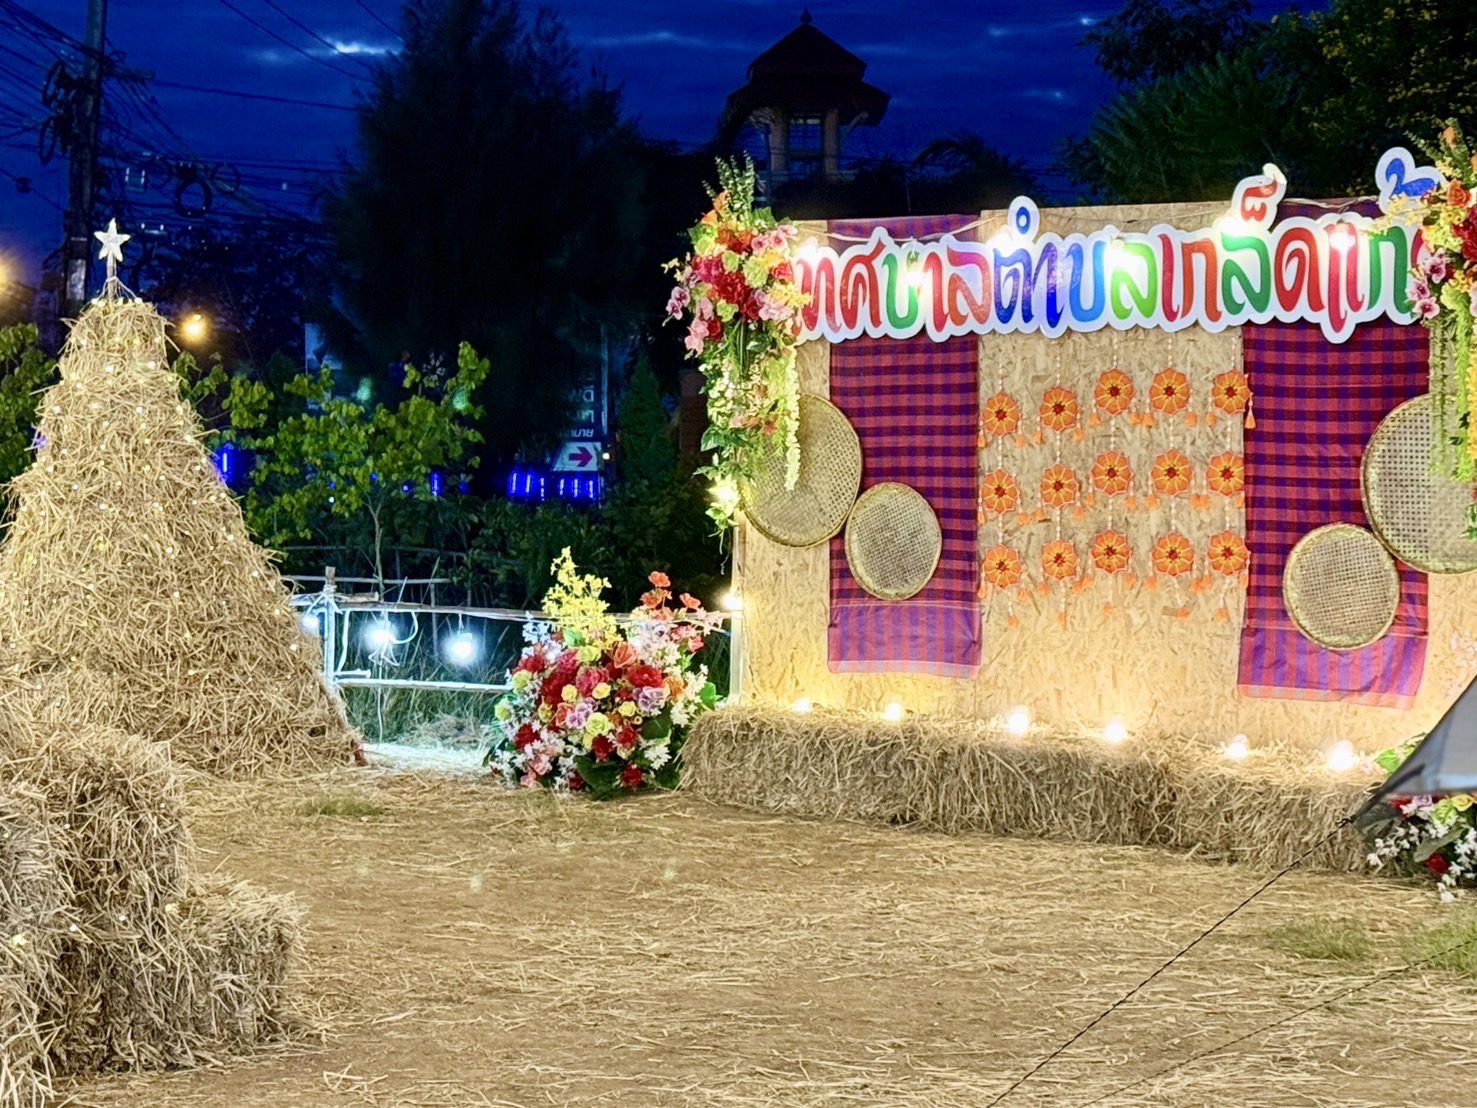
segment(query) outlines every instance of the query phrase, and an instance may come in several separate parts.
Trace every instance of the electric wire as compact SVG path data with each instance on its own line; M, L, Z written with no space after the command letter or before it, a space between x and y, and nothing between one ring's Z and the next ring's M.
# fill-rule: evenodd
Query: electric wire
M301 56L313 62L349 78L355 80L363 79L363 75L354 73L326 59L315 56L254 18L229 0L217 0L220 4L257 29Z

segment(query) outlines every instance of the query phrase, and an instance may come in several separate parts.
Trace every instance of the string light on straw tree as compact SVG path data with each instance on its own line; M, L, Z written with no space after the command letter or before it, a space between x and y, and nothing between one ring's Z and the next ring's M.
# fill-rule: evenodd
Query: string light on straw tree
M318 646L300 627L269 554L251 543L239 505L220 482L202 439L205 431L169 366L165 321L152 306L130 295L116 276L126 236L112 224L97 236L108 271L103 290L76 322L59 359L60 380L42 394L34 463L13 484L14 522L0 550L0 657L9 678L6 697L69 703L77 724L107 725L151 739L171 741L179 759L216 772L247 773L282 764L320 764L347 760L356 739L319 676Z

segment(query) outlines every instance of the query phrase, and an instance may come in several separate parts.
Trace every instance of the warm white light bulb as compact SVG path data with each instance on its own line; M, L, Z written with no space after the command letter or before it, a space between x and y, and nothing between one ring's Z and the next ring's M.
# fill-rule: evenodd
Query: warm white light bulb
M725 611L734 612L743 610L743 603L741 598L736 591L731 589L725 591L719 599L720 608Z
M1337 773L1343 773L1353 769L1357 764L1358 759L1351 743L1347 740L1341 740L1330 749L1327 756L1327 763L1330 770Z
M316 636L321 633L320 618L316 613L310 612L305 612L300 618L300 622L303 630L308 634Z
M1328 238L1331 247L1341 252L1349 251L1356 243L1357 237L1354 231L1346 224L1340 223L1333 226L1329 231Z
M366 646L372 651L383 651L394 645L397 637L393 624L386 620L377 620L367 626L363 634L363 640Z
M792 706L792 711L798 714L805 714L811 712L813 706L811 700L806 697L801 697L794 702Z
M1031 717L1029 711L1023 706L1017 706L1008 713L1005 722L1005 728L1013 735L1024 735L1029 731L1031 724Z
M1104 741L1112 745L1120 744L1126 740L1128 736L1126 727L1121 720L1113 719L1104 727L1103 736Z
M902 720L905 714L903 706L900 702L895 700L888 703L884 709L883 714L884 718L891 722L898 722Z
M468 667L476 663L481 653L481 644L477 637L470 632L462 631L449 636L445 641L444 649L447 660L455 666Z
M1224 749L1224 753L1227 758L1236 761L1244 760L1251 754L1246 734L1236 734L1230 738Z

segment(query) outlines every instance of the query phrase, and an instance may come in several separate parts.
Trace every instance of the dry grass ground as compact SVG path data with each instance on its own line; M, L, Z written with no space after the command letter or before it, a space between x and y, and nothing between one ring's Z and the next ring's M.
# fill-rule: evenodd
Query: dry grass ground
M194 828L205 864L297 895L308 910L311 958L300 970L299 992L310 1015L331 1027L326 1036L214 1070L95 1078L68 1087L74 1105L120 1108L286 1108L290 1106L681 1105L737 1106L839 1104L981 1108L1021 1071L1257 885L1263 872L1191 861L1148 849L947 835L740 814L676 795L605 805L502 792L486 781L342 770L288 784L211 782L194 790ZM1078 1105L1402 963L1403 952L1454 916L1419 889L1367 878L1293 874L1006 1102L1006 1108ZM1407 974L1100 1104L1111 1105L1382 1108L1468 1104L1477 1050L1474 982L1454 968Z

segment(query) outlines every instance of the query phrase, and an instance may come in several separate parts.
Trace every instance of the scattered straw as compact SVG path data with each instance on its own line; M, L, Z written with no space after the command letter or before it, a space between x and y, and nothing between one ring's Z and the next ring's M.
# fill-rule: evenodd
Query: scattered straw
M948 832L973 831L999 835L1017 834L1096 843L1172 847L1208 857L1281 869L1323 839L1356 804L1360 790L1289 758L1272 754L1234 767L1204 747L1171 741L1117 746L1053 735L1012 736L983 725L920 718L894 723L859 713L815 712L803 715L776 709L730 708L701 717L684 748L684 787L709 800L759 810L811 817L914 825ZM1356 833L1347 830L1307 860L1310 867L1353 871L1365 868L1364 849Z
M35 463L15 481L16 519L0 552L0 636L7 702L36 712L54 711L75 727L104 724L151 739L169 740L181 761L220 773L247 774L281 766L321 765L347 759L354 739L339 707L320 681L318 646L302 632L269 555L250 541L239 505L221 483L201 442L202 426L169 369L164 321L150 305L135 300L101 299L75 325L60 361L61 381L43 394Z

